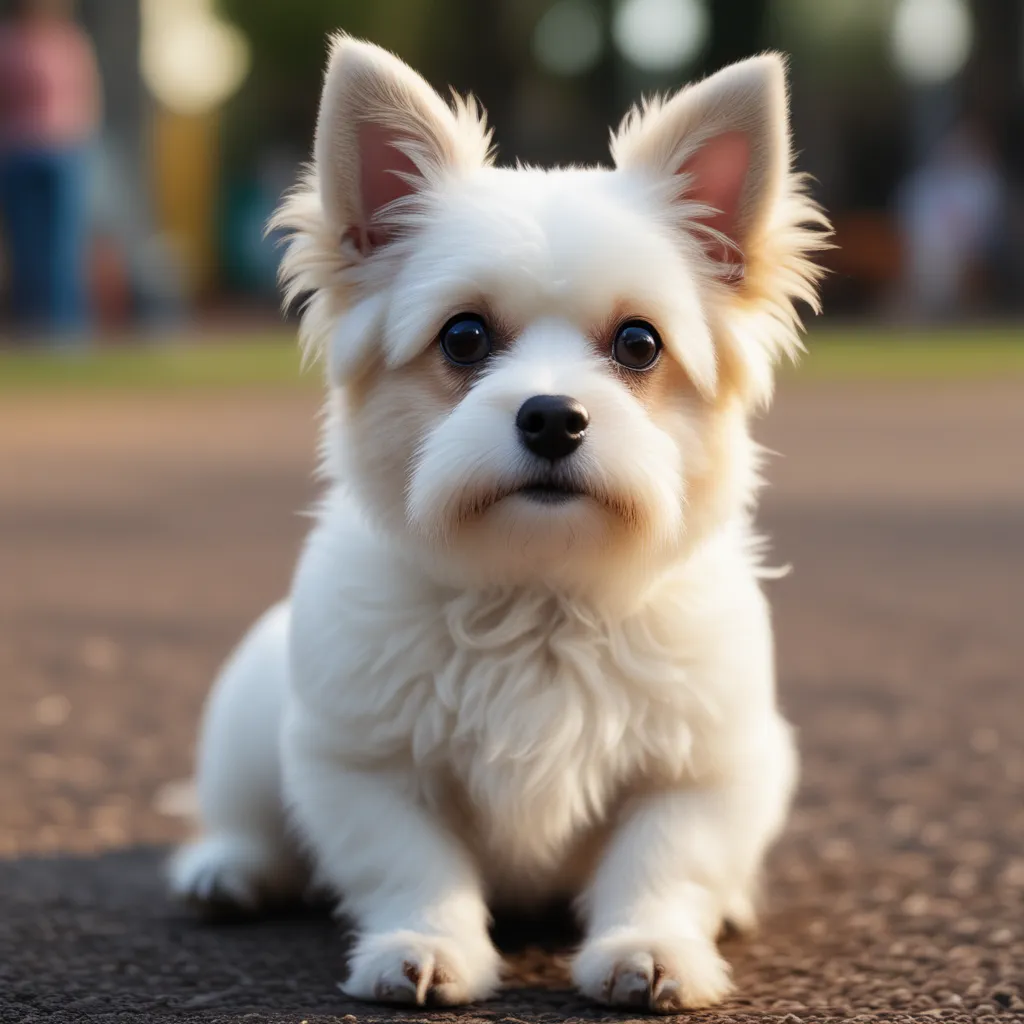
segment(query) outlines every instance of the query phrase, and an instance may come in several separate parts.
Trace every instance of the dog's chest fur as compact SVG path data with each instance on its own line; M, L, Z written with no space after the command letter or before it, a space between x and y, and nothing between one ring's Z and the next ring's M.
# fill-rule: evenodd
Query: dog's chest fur
M582 605L539 591L444 592L420 579L399 576L392 565L369 575L350 563L345 586L330 588L335 601L330 649L298 638L303 649L312 650L312 670L300 668L296 688L303 703L329 732L339 755L355 764L394 767L423 801L448 818L484 860L510 872L552 872L633 786L681 778L705 768L707 741L720 712L707 688L700 625L690 628L676 605L616 621L599 618ZM318 605L320 615L330 614L330 601ZM301 598L296 629L303 631Z
M450 639L446 660L420 698L423 702L413 735L413 753L419 767L438 769L432 780L441 791L426 792L427 798L447 805L446 774L457 786L461 799L453 803L484 853L513 870L522 867L539 868L557 863L575 838L597 824L644 767L661 774L681 775L692 755L692 724L677 690L672 697L661 688L670 672L684 686L682 667L644 664L645 653L630 630L612 627L551 595L508 591L483 597L466 593L443 608Z

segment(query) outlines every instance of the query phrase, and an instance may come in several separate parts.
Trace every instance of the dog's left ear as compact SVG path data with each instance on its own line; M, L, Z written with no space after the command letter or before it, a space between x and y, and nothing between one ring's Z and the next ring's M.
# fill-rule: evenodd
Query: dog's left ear
M789 138L784 64L778 55L769 54L739 62L679 92L666 102L629 114L611 144L617 167L673 178L678 184L677 197L693 206L691 219L716 231L720 237L707 237L707 249L716 258L741 270L746 256L746 243L756 234L780 195L790 163Z
M814 252L828 247L828 221L815 203L804 194L804 177L792 172L784 59L777 54L766 54L734 64L666 100L629 113L611 143L616 166L627 173L639 173L665 186L664 193L678 212L677 223L684 234L700 242L713 280L711 312L722 322L716 325L721 369L754 402L766 402L772 390L772 367L782 353L793 357L801 350L799 318L793 302L800 300L817 309L817 282L822 271L809 259Z

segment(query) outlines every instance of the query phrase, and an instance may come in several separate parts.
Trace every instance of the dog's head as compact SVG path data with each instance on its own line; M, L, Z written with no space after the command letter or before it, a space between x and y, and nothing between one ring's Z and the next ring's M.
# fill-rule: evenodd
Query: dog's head
M371 518L454 578L485 582L542 580L571 586L664 564L743 511L755 487L754 449L746 434L746 413L770 397L773 363L799 349L798 299L814 304L817 273L807 256L822 245L824 220L791 170L783 63L772 54L748 60L627 116L612 142L613 169L504 169L491 165L488 132L472 101L447 105L410 67L375 47L341 36L334 43L325 81L311 174L282 207L275 223L292 233L283 268L290 296L307 296L302 328L307 345L324 352L336 400L328 431L328 465L355 491Z

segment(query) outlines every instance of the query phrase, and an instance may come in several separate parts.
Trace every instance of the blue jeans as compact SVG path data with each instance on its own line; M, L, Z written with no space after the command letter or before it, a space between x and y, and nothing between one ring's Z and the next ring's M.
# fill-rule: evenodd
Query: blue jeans
M0 218L9 256L12 310L16 324L25 328L60 333L82 332L89 322L86 277L88 234L88 153L86 147L63 149L0 149Z

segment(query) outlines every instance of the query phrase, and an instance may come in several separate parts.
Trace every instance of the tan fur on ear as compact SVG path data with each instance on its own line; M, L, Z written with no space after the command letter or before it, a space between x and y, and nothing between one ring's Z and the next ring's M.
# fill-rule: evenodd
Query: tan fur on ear
M795 357L802 349L797 300L818 310L817 284L823 272L812 260L813 254L829 247L829 222L817 204L806 195L806 177L792 172L784 59L769 53L734 64L666 100L656 99L628 113L611 143L616 167L661 179L676 210L676 226L689 239L703 239L708 258L701 261L724 384L742 393L751 403L765 404L771 397L774 364L781 356ZM694 170L702 152L718 139L740 137L748 140L746 173L723 234L717 210L702 202L702 195L714 194L715 181L701 182Z
M789 172L783 190L757 232L746 241L747 260L745 276L739 288L717 287L712 313L712 330L719 345L721 380L740 392L750 404L764 408L770 403L774 386L774 367L782 357L795 361L805 349L801 337L803 325L796 303L802 302L814 313L821 312L818 284L826 271L812 260L815 254L831 248L831 227L825 212L806 194L807 176Z
M340 33L332 39L318 118L313 162L270 220L267 230L284 232L286 249L279 269L285 307L304 299L300 335L306 359L323 354L337 320L353 303L353 290L372 269L365 265L366 248L346 242L352 230L390 232L415 219L415 196L437 185L445 175L455 174L490 163L490 135L476 101L454 96L451 109L420 76L390 52ZM379 209L365 210L362 201L360 128L369 125L393 134L397 160L386 173L412 186ZM361 354L352 352L342 364L357 373Z
M617 166L630 169L644 168L657 175L680 175L706 144L719 137L740 134L749 141L749 161L737 212L738 244L755 229L780 189L789 165L788 124L784 65L779 55L765 54L730 66L703 81L682 89L667 101L655 99L642 108L629 111L612 142L612 154ZM686 180L680 183L684 189L696 183Z
M420 174L427 182L443 172L482 166L487 160L489 137L477 117L467 118L451 110L425 80L397 57L378 47L341 34L333 39L322 94L314 150L324 212L336 226L343 228L367 224L375 211L363 209L360 156L367 140L360 134L371 128L389 136L399 156L399 174Z

